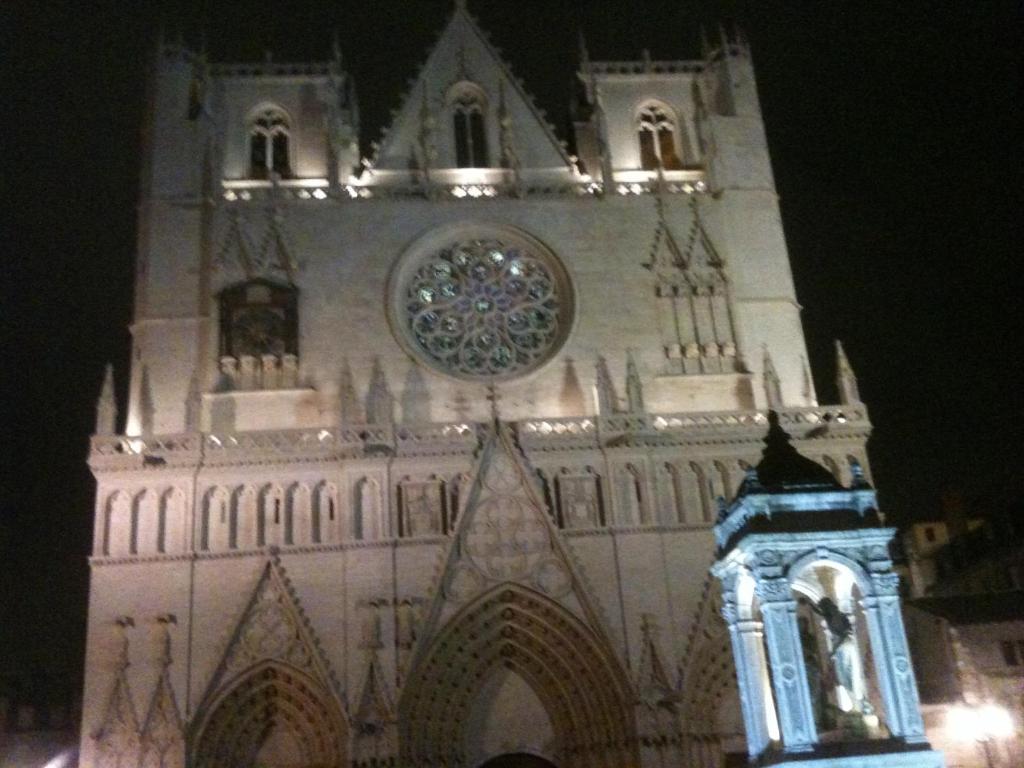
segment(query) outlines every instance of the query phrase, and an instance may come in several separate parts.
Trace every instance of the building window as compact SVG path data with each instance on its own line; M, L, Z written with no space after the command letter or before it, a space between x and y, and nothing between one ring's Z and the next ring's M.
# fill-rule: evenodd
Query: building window
M649 105L642 108L639 113L637 126L641 160L641 167L646 170L656 170L659 166L665 170L681 170L683 166L677 149L676 130L676 122L667 109L657 105Z
M225 289L220 296L221 355L236 358L250 356L258 358L268 354L278 357L288 354L297 355L297 292L294 287L279 285L263 279L257 279Z
M545 363L563 343L571 326L572 294L564 267L543 245L512 232L481 226L460 228L455 233L444 230L427 238L402 261L393 284L392 310L396 328L400 330L411 352L430 366L458 378L483 381L507 379L527 373Z
M453 119L456 156L456 166L462 168L482 168L489 167L486 132L485 111L483 101L473 93L463 93L453 102Z
M927 526L924 530L926 542L932 543L936 541L936 535L935 530L932 526Z
M290 126L286 115L280 109L270 108L259 112L250 124L250 178L267 179L272 172L282 178L288 178L292 176L290 161Z

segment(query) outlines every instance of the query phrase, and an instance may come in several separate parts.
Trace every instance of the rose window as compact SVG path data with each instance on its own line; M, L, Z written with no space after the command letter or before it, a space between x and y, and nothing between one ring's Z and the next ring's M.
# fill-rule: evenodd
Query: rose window
M539 249L496 239L474 239L455 242L420 257L403 271L396 299L403 304L400 321L415 350L436 368L463 378L504 378L529 371L545 361L563 339L568 319L568 293L562 268Z

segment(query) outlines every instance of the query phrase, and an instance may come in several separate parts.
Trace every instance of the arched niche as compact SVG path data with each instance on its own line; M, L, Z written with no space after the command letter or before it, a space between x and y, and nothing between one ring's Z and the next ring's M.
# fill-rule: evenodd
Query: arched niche
M192 740L193 748L190 765L201 768L348 768L348 732L342 708L336 696L320 683L294 667L277 662L263 662L240 675L200 713Z
M813 712L819 734L826 740L833 734L859 738L886 738L889 732L880 724L882 702L875 672L872 668L867 618L862 606L863 597L872 593L871 580L858 564L836 553L816 552L801 558L790 567L789 576L797 606L796 617Z

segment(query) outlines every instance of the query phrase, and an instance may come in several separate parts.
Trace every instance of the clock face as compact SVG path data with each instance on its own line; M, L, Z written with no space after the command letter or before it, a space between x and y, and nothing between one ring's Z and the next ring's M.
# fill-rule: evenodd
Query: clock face
M231 332L232 353L237 357L244 355L260 356L265 354L282 355L286 352L286 322L281 309L270 307L246 307L238 310L233 317Z

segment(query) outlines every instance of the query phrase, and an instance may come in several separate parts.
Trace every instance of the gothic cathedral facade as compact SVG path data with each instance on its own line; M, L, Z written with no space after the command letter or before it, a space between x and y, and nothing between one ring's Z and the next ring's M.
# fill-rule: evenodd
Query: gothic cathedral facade
M81 760L83 767L341 768L371 766L718 768L747 751L728 631L713 578L715 520L760 455L770 408L799 447L847 487L868 469L864 446L871 426L840 348L840 405L819 405L812 384L748 46L725 36L694 61L596 61L581 50L572 154L462 4L458 4L371 157L360 156L357 92L342 62L222 64L178 45L160 44L152 60L140 205L130 397L121 431L108 375L89 458L97 481Z

